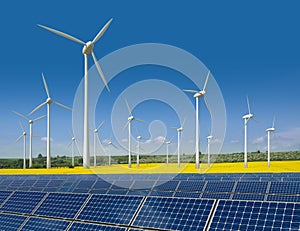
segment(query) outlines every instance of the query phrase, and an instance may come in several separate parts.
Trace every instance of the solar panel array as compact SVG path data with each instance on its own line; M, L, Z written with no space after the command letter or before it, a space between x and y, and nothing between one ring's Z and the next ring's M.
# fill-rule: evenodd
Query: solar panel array
M93 175L26 176L0 176L0 230L102 230L106 231L137 230L272 230L300 230L300 187L299 174L279 174L275 176L263 174L202 175L198 174L187 174L175 176L163 175L150 175L126 176L122 175L106 176L108 181Z

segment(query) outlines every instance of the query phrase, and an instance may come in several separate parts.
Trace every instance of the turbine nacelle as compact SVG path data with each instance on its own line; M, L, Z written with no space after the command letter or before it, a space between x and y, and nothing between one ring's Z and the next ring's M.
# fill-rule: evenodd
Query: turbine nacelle
M275 128L274 127L266 129L266 132L274 132L275 130Z
M179 127L181 128L177 128L178 133L179 132L182 132L183 131L183 127Z
M199 98L204 96L206 93L206 92L207 91L203 90L201 91L200 91L196 93L195 93L193 97L195 98Z
M164 142L168 145L172 143L169 141Z
M75 141L75 137L72 137L72 141L74 142Z
M134 120L134 116L129 116L128 119L128 121L132 122L130 121Z
M87 55L91 54L94 48L94 43L92 41L88 41L90 42L87 42L84 46L82 50L82 54Z
M53 101L49 96L46 101L47 104L51 104Z
M253 118L253 114L249 113L251 114L244 115L242 118L246 120Z
M137 135L137 139L140 140L143 138L139 135L138 137Z
M211 135L206 138L209 140L210 140L214 137Z
M33 124L34 121L32 120L27 121L30 123L28 124Z
M28 134L25 132L23 132L23 136L26 136Z
M98 129L94 129L94 133L98 133Z

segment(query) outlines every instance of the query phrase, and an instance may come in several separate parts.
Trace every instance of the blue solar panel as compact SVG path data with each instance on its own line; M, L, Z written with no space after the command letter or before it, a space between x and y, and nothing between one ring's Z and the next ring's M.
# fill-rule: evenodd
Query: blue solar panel
M0 210L3 211L20 213L31 214L34 209L43 198L46 194L47 193L35 192L14 192L12 196L7 200Z
M198 181L192 180L194 181L181 181L177 190L180 191L197 191L201 192L205 184L205 182L203 181Z
M248 193L266 193L267 187L268 186L268 182L238 182L237 186L235 190L235 192Z
M300 194L300 182L271 182L271 185L269 190L269 194Z
M114 181L114 182L111 186L112 189L121 189L119 188L124 189L129 189L133 183L133 181L125 180L121 180L123 181Z
M53 231L53 230L57 231L62 230L66 230L66 229L70 223L70 222L62 220L46 219L44 218L30 217L22 229L22 231L37 231L41 230L46 231Z
M38 182L37 180L33 186L36 187L46 187L48 184L50 180L38 180Z
M92 189L92 191L91 189L89 193L94 194L106 194L107 193L107 189Z
M105 181L104 181L98 180L100 181L96 181L95 185L92 187L95 189L109 189L111 185L111 184Z
M3 203L12 192L10 191L0 191L0 205Z
M174 191L176 190L179 183L179 181L166 181L168 182L161 181L157 181L153 189L153 190L164 191Z
M234 194L232 199L237 200L252 200L263 201L265 196L264 194L254 194L244 193L242 194Z
M205 225L209 215L214 201L212 200L189 199L177 198L170 198L148 197L145 201L134 222L133 221L133 225L138 227L158 229L160 230L164 229L169 230L204 230Z
M131 195L142 196L147 196L149 193L149 191L135 190L129 190L127 193L127 195Z
M76 187L77 188L83 188L88 189L92 188L95 183L95 180L81 180Z
M107 194L110 195L127 195L128 191L129 190L123 189L111 189L107 191Z
M156 181L144 180L136 180L131 187L133 189L139 189L143 190L143 189L147 190L152 189L155 182Z
M230 199L231 194L227 193L203 193L201 196L201 198L210 199Z
M149 194L149 196L155 196L168 197L172 197L174 193L173 191L150 191Z
M30 187L34 185L36 182L36 180L25 180L23 184L21 185L25 187Z
M61 187L63 185L64 181L65 180L52 180L48 183L47 187Z
M229 182L213 181L208 181L206 186L204 190L206 192L232 192L235 182Z
M300 226L300 221L299 217L300 211L300 204L284 203L257 202L243 201L224 201L220 200L210 226L210 230L279 230L299 230Z
M267 200L268 201L276 201L287 202L291 202L300 203L300 195L268 195Z
M79 214L78 219L80 220L100 222L115 224L119 224L128 225L141 202L143 197L129 196L124 196L102 195L93 195L85 206L81 213Z
M40 215L49 217L70 218L74 218L76 214L81 207L87 199L88 195L84 194L74 194L56 193L52 193L47 196L47 197L39 207L35 213L33 214Z
M73 223L69 230L70 231L124 231L127 229L123 228L114 226L100 225L84 223L74 222L76 223Z
M90 189L86 188L87 189L81 188L76 188L71 191L71 192L76 193L89 193Z
M180 191L176 191L178 192L175 192L174 197L178 197L193 198L198 198L200 197L200 193L198 192L189 192L183 191L185 192Z
M17 231L20 226L22 225L26 218L25 216L21 216L8 214L0 214L0 230L4 230Z

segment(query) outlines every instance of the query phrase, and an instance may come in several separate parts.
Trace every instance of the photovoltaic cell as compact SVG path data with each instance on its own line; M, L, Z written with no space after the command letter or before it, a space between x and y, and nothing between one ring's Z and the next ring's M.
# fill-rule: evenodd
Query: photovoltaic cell
M56 230L54 231L66 230L66 229L70 223L70 222L62 220L46 219L44 218L30 217L22 229L22 231L37 231L41 230L46 231L51 231Z
M269 190L269 194L300 194L300 182L271 182L271 185Z
M109 189L111 185L111 184L105 181L99 180L100 181L96 181L95 185L92 187L95 189Z
M8 214L0 214L0 230L4 230L17 231L18 229L22 224L25 221L26 217L24 216L20 216Z
M157 181L153 189L153 190L162 191L175 191L179 183L179 181L169 181L165 182L161 181Z
M263 193L265 194L267 189L268 183L269 182L238 182L237 186L235 190L235 192L246 193Z
M173 230L203 230L205 226L214 201L212 200L189 199L179 198L162 198L148 197L145 201L134 222L133 225L138 227L149 228Z
M299 230L300 226L300 204L268 202L261 202L239 201L226 201L220 200L210 226L210 230L279 230Z
M87 194L76 194L56 193L52 193L47 196L47 197L39 207L35 213L36 215L49 216L47 217L69 218L73 218L86 200L88 196Z
M212 199L230 199L231 194L227 193L203 193L201 197L201 198Z
M124 228L112 226L102 225L91 224L85 223L74 222L70 228L69 231L125 231L126 229Z
M207 192L232 192L235 182L231 182L225 181L227 182L215 181L208 181L206 187L204 191Z
M232 199L237 200L250 200L263 201L265 196L264 194L254 194L244 193L242 194L234 194Z
M300 203L300 195L268 195L267 200L268 201L272 201L285 202L289 202Z
M177 190L180 191L197 191L201 192L205 184L205 182L203 181L196 181L192 180L194 181L181 181Z
M178 192L175 192L174 197L179 197L194 198L198 198L200 197L200 193L198 192L192 192L182 191L184 192L180 191L176 191Z
M0 205L3 203L12 192L10 191L0 191Z
M46 194L47 193L37 192L14 192L13 194L5 203L0 209L2 211L13 212L20 213L31 214L34 209L43 198Z
M113 224L119 224L128 225L138 207L142 200L142 197L130 196L124 196L102 195L93 195L85 206L81 213L79 214L78 218L79 220L101 222Z
M89 189L93 187L92 186L95 184L95 180L81 180L76 187L77 188L85 188Z

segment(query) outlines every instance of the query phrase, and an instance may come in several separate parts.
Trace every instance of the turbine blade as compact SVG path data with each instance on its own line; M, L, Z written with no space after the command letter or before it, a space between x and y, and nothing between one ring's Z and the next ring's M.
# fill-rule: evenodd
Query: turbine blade
M61 36L68 39L83 45L84 45L86 44L82 41L72 36L67 34L51 28L38 24L38 26L51 32Z
M68 147L70 147L71 143L72 145L73 140L72 140L68 143Z
M192 93L197 93L199 91L193 90L185 90L185 89L182 91Z
M16 139L16 143L17 142L23 137L23 133L21 136Z
M33 120L34 122L44 118L45 116L46 118L46 115L42 115L44 116L41 116Z
M21 121L19 121L20 126L22 130L22 132L25 132L23 125Z
M128 126L130 122L131 121L127 121L127 122L123 128L124 131Z
M174 135L169 141L170 142L174 139Z
M131 117L132 115L131 109L128 103L127 99L125 99L125 102L130 115Z
M71 138L73 138L74 135L73 134L69 128L68 131L68 132Z
M204 101L210 115L211 119L212 119L212 115L210 107L207 101L207 99L205 95L204 96Z
M75 141L75 145L77 149L79 154L80 154L81 157L82 155L82 154L78 146L78 144L76 140Z
M92 42L95 43L101 38L110 25L113 19L112 17L102 28L99 32L95 37Z
M145 123L145 121L143 120L138 119L134 118L135 121Z
M185 117L181 126L183 128L185 124L186 120L186 119Z
M98 134L97 135L97 139L100 145L101 144L102 146L102 143Z
M111 144L114 148L118 149L118 147L112 143Z
M46 82L45 78L42 72L42 77L43 81L47 96L48 96L49 99L50 97L50 95L47 83Z
M251 114L250 110L250 106L248 96L245 98L247 98L247 102L248 110L249 114Z
M68 110L72 111L72 109L58 102L54 102L55 104L59 106Z
M275 116L274 114L273 119L272 128L274 128L275 124Z
M210 70L207 75L203 89L203 91L205 91L208 81L208 80L210 76Z
M22 114L15 111L12 111L12 112L21 117L28 121L29 121L29 118Z
M102 80L104 83L108 91L110 92L110 89L109 88L106 80L102 70L93 51L91 53L95 64L98 71Z
M261 122L259 121L254 117L251 118L257 123Z
M44 102L38 106L31 112L30 113L29 115L31 115L37 111L45 105L48 103L46 102Z
M104 122L103 120L97 128L98 131L102 126L103 126Z

